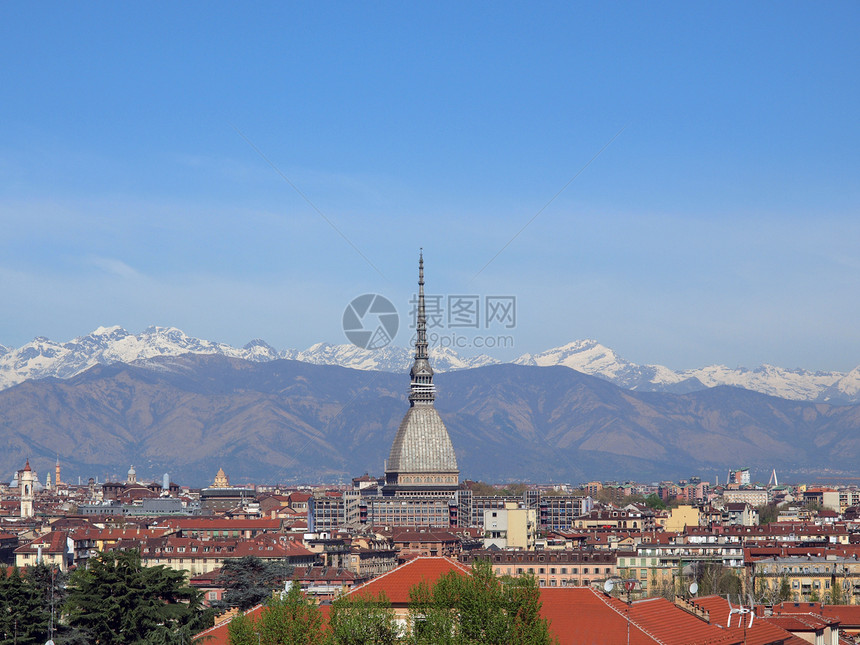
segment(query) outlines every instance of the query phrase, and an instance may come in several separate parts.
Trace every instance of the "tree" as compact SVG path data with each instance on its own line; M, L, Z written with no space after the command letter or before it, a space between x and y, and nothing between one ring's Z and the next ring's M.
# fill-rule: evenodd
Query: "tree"
M791 586L787 575L784 573L780 580L778 595L779 602L785 602L790 600L792 596Z
M741 579L732 569L715 563L711 564L698 563L695 569L696 575L696 580L699 586L699 592L703 595L724 595L728 594L735 595L739 595L743 593L743 584Z
M229 641L230 645L258 645L257 630L256 632L254 621L241 612L229 622L228 629Z
M274 590L282 586L284 582L292 577L293 567L287 564L278 562L267 562L255 556L248 556L240 558L225 560L218 580L225 590L224 598L215 606L219 608L230 607L236 607L241 611L245 611L271 597Z
M845 595L842 588L841 581L835 577L831 582L830 590L825 595L825 603L827 604L836 605L845 604Z
M395 619L395 614L387 598L383 593L376 597L349 596L343 595L336 599L332 605L329 621L332 645L393 645L399 641L401 631Z
M48 639L50 620L50 611L45 609L41 596L34 585L23 576L16 566L9 573L5 568L0 571L0 640L1 644L40 645Z
M410 641L416 645L500 645L510 643L529 645L543 645L553 642L547 621L540 617L540 594L536 579L532 576L499 578L495 575L489 562L478 562L473 567L470 575L462 575L452 571L443 576L431 587L423 582L410 590L410 613L414 626Z
M230 645L325 645L328 638L323 626L322 614L319 608L303 594L297 584L293 584L288 591L269 598L257 621L241 614L232 620L228 629Z
M293 584L288 592L274 596L268 600L257 624L261 645L322 645L326 640L326 635L323 629L322 614L319 608L302 593L298 584Z
M186 584L184 573L160 566L146 568L142 566L139 551L114 551L101 554L89 560L87 569L79 569L71 576L65 608L69 624L88 633L91 642L97 645L159 644L168 645L190 641L190 634L208 626L209 613L202 611L202 593Z
M772 503L762 505L755 507L758 513L760 525L765 525L777 521L779 513L777 505Z
M652 493L645 498L645 504L650 508L656 510L664 510L667 508L667 504L658 496L656 494Z

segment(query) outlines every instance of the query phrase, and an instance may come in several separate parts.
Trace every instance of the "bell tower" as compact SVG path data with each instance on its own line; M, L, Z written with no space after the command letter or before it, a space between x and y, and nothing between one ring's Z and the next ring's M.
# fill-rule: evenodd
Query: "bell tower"
M20 514L21 518L29 518L34 516L34 474L27 459L26 464L19 477L20 503Z

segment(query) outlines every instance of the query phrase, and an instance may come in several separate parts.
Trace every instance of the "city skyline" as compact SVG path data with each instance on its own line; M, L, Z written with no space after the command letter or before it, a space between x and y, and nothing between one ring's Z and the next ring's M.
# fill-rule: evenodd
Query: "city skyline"
M7 313L0 329L0 344L15 348L40 335L62 342L115 323L135 333L154 323L237 346L258 337L281 349L343 342L342 310L356 295L378 292L403 307L415 290L408 268L422 244L433 272L428 294L517 297L515 347L486 353L503 361L591 337L633 362L685 369L714 364L850 371L860 363L860 339L853 333L860 306L852 296L860 283L858 205L858 45L852 31L860 11L855 4L713 7L549 4L539 11L509 3L490 11L474 5L282 7L192 3L160 10L102 5L79 8L11 6L4 9L0 114L6 135L0 149L0 219L4 224L0 289ZM396 344L410 344L403 326Z

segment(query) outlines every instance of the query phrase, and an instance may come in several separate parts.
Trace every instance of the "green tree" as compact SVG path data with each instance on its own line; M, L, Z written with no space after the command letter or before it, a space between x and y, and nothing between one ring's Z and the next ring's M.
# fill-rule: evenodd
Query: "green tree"
M115 551L101 554L89 560L87 569L78 569L70 578L65 608L69 624L86 632L94 645L167 644L190 641L190 634L207 626L209 614L201 610L202 593L186 584L184 573L160 566L142 567L139 551Z
M540 592L535 578L531 576L513 578L508 575L500 578L495 575L489 562L479 562L473 566L471 575L460 575L452 571L443 576L431 587L425 583L419 584L410 591L410 612L414 626L410 641L416 645L498 645L513 643L528 645L543 645L553 642L547 621L540 616Z
M331 633L331 640L334 645L392 645L399 642L400 630L390 603L383 593L376 597L342 596L335 600L332 606L329 622Z
M16 566L10 571L0 568L0 644L40 645L48 639L50 622L50 610L45 608L41 595L32 581L23 576Z
M233 618L228 625L229 645L258 645L257 631L253 620L241 612Z
M777 506L774 502L756 507L758 513L760 526L777 521L779 513Z
M780 580L779 589L777 598L779 602L785 602L790 600L792 596L791 586L787 575L783 574Z
M319 608L301 592L299 585L293 584L287 593L279 594L268 600L257 624L261 645L322 645L327 639L323 626L322 614Z
M645 498L645 504L649 507L655 510L664 510L667 508L667 504L658 496L656 494L652 493Z
M846 604L845 599L845 595L842 588L841 582L838 578L834 578L831 582L830 590L825 595L825 603L828 604L835 605Z
M293 567L287 564L278 562L267 562L255 556L249 556L240 558L225 560L218 579L225 591L223 598L216 606L220 608L227 607L236 607L240 610L244 611L266 600L272 596L273 591L282 586L284 582L292 577Z

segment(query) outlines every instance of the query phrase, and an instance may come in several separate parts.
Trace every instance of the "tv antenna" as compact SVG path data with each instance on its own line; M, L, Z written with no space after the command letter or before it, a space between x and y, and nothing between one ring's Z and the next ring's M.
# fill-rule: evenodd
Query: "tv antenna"
M631 594L636 589L639 584L638 580L634 578L626 579L617 578L608 578L604 583L603 587L605 592L610 595L614 588L619 585L623 585L623 588L627 595L626 606L627 634L627 644L629 645L630 641L630 607L632 603L631 598Z

